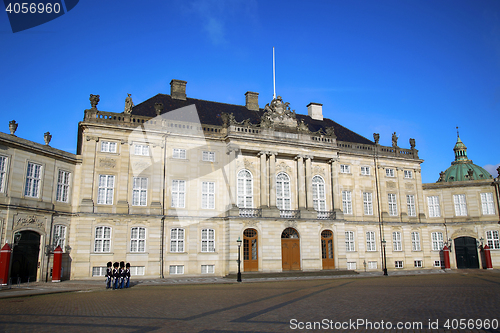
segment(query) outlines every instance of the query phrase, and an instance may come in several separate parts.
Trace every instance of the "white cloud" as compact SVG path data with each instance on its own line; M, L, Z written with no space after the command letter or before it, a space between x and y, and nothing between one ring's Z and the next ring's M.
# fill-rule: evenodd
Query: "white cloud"
M498 174L497 169L500 165L500 163L493 165L489 164L482 167L491 174L494 178L498 177Z

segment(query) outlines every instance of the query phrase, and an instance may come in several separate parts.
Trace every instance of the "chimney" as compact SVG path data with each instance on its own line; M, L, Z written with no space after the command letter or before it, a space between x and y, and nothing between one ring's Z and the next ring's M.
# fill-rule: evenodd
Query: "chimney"
M319 120L323 120L322 108L322 104L316 103L309 103L307 106L308 110L308 114L312 119Z
M186 100L186 87L187 81L177 80L173 79L170 83L171 87L171 96L173 99Z
M259 111L258 97L259 93L247 91L245 94L246 98L246 105L247 109L257 111Z

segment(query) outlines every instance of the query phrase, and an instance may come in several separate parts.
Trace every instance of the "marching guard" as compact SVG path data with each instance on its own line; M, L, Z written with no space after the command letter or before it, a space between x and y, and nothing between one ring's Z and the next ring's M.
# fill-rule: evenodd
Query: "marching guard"
M113 275L112 262L108 262L107 264L106 275L106 289L107 289L111 288L111 284L113 283Z
M120 279L119 288L122 289L123 289L124 285L125 275L125 265L124 261L121 261L120 264Z
M114 269L113 270L113 279L114 277L113 286L113 290L118 288L119 287L120 275L119 266L118 262L115 262L113 265Z
M128 263L126 264L125 275L125 288L129 288L130 278L130 263Z

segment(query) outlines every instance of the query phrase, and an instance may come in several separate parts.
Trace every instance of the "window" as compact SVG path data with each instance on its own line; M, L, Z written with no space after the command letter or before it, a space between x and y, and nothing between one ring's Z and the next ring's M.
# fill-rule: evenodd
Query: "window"
M92 276L105 276L106 272L106 267L93 267L92 270Z
M185 230L182 228L173 228L171 229L170 240L170 251L173 252L184 252L184 236Z
M277 208L281 210L291 210L291 199L290 184L290 180L289 176L285 173L279 173L276 178L276 192Z
M439 251L443 249L444 245L442 232L432 232L431 236L432 240L432 250L435 251Z
M370 269L377 269L377 261L368 261L368 263L367 268Z
M445 265L444 266L444 261L436 260L434 262L434 267L444 267Z
M60 225L55 225L54 228L53 236L53 240L54 250L59 245L64 252L65 246L66 226Z
M215 252L215 233L214 229L202 229L201 238L201 251L204 252Z
M407 208L408 216L416 216L415 202L414 195L408 195L406 196L407 202Z
M395 268L403 268L403 261L395 261Z
M94 252L110 252L111 233L111 229L110 227L106 227L100 226L102 227L96 227L95 230L95 235Z
M420 236L418 232L413 232L411 233L412 241L412 251L421 251L420 238Z
M397 207L396 194L388 194L389 213L390 216L397 216Z
M356 262L347 262L347 269L350 270L356 270Z
M367 251L376 251L375 234L375 232L371 231L367 231L369 232L366 232Z
M56 197L56 201L63 202L68 202L69 192L69 185L70 173L59 169L57 185Z
M386 172L386 176L389 177L394 177L395 175L394 169L390 168L386 168L385 170Z
M148 179L144 177L134 177L133 180L133 190L132 205L137 206L146 206L147 204L147 195Z
M401 232L397 231L399 232L393 232L393 251L402 251L402 247Z
M101 144L101 152L116 153L117 147L117 146L116 142L102 141Z
M0 157L0 193L5 192L6 179L7 175L6 176L7 166L7 157L1 156Z
M204 161L215 162L215 153L213 152L207 151L203 151L202 154L202 160Z
M370 175L370 167L368 166L361 166L361 175Z
M460 194L458 195L453 195L455 208L455 212L456 216L466 216L467 214L466 199L465 194Z
M253 182L252 175L249 171L244 169L238 172L237 177L237 183L238 205L239 208L253 208Z
M493 194L491 193L482 193L480 194L481 198L482 210L483 215L488 215L495 214L495 212L493 202Z
M367 215L373 215L372 192L363 192L363 198L364 214Z
M29 162L28 164L27 171L26 179L25 196L37 198L39 195L39 190L41 178L41 171L42 167L41 165Z
M490 249L500 249L500 245L499 232L495 230L496 231L487 231L486 233L487 237L487 243Z
M429 215L429 217L440 217L440 212L439 197L437 196L429 196L428 198L427 196L428 201Z
M343 211L344 214L352 214L352 200L351 191L342 191L342 195Z
M133 227L131 230L131 240L130 251L133 252L145 252L146 230L144 227Z
M113 203L114 180L114 176L110 175L99 175L99 176L98 198L97 203L100 204L112 205Z
M350 166L348 165L341 164L340 167L340 172L343 173L350 173Z
M214 274L214 267L216 266L212 265L201 265L201 274Z
M354 236L354 232L352 231L347 231L346 230L345 235L346 251L350 252L355 251L355 245Z
M185 208L185 201L186 181L184 180L173 180L172 183L172 189L171 187L172 196L171 207L178 208Z
M414 263L414 267L417 268L421 268L423 267L423 263L422 260L415 260Z
M174 148L172 157L178 159L186 159L186 149L182 149Z
M174 274L184 274L184 265L170 265L169 268L169 274L173 275Z
M145 275L145 266L131 266L130 268L130 272L131 276Z
M135 144L134 149L134 155L145 156L149 156L149 146L144 144Z
M213 182L202 182L202 208L205 209L215 209L215 183Z
M318 176L314 176L312 180L313 200L313 206L316 211L325 211L327 210L326 205L325 184L325 183L322 177Z
M413 177L413 172L409 170L404 170L404 178L407 179L412 179Z

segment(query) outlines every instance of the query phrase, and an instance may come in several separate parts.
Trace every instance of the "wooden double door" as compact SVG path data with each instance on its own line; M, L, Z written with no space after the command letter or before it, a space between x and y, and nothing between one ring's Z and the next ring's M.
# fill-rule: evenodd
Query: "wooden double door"
M333 246L333 232L329 230L324 230L321 234L322 257L322 266L324 270L333 269L335 269L334 257Z
M257 230L249 228L249 229L244 230L243 236L243 258L244 270L245 272L258 271L258 250Z
M478 253L477 248L476 239L471 237L459 237L454 240L454 244L456 256L457 269L468 268L479 268Z
M288 228L283 231L281 239L282 251L282 271L296 270L301 270L300 261L300 241L298 232L292 228Z

